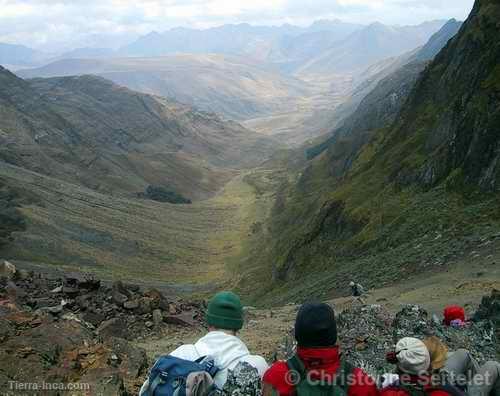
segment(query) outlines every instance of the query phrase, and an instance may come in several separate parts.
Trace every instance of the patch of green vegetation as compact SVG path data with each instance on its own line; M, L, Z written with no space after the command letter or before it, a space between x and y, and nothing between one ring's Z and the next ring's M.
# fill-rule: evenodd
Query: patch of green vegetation
M192 202L190 199L186 198L172 189L173 188L169 188L161 186L155 186L149 185L144 193L139 194L140 198L144 198L159 202L175 204L191 204Z
M18 209L23 199L19 192L9 186L4 180L0 179L0 249L9 244L12 240L12 233L26 230L26 222L24 217Z
M493 89L497 91L500 91L500 65L497 65L485 82L483 84L483 88L488 89Z

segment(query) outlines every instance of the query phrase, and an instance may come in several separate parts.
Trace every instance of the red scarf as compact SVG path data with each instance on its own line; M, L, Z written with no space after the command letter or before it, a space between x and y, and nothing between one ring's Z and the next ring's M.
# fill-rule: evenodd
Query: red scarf
M339 347L319 348L302 348L300 346L297 350L297 354L303 363L307 371L310 372L311 377L317 379L328 375L331 379L336 374L340 367L340 352Z

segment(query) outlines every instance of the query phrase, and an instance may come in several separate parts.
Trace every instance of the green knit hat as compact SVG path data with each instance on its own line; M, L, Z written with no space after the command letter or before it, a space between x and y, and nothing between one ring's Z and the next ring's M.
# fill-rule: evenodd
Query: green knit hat
M243 326L244 319L243 318L243 307L239 297L235 294L231 292L220 292L213 297L209 302L206 316L206 320L209 326L212 326L220 329L229 330L240 330Z

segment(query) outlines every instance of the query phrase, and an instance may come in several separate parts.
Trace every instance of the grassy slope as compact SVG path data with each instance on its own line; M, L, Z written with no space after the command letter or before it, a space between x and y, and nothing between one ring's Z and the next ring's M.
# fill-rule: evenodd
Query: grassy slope
M355 161L346 176L338 169L346 164L346 152L352 151L352 142L340 143L310 163L297 182L291 181L278 199L268 228L269 234L259 242L262 247L274 239L274 244L255 260L261 271L258 280L261 288L250 292L262 302L280 302L322 295L326 292L345 290L345 284L354 277L371 287L392 284L408 277L452 266L455 260L481 245L496 238L500 227L500 209L498 192L477 189L486 178L489 183L494 183L496 172L494 156L496 140L490 136L498 132L498 72L490 60L498 59L498 27L495 23L500 7L493 2L480 0L467 26L434 62L421 80L397 122L391 127L378 130L371 141L354 157ZM466 85L471 94L461 115L449 122ZM448 131L457 129L458 150L448 150ZM493 102L485 106L485 97ZM475 157L483 152L484 158Z
M256 218L262 221L270 202L259 200L256 186L243 173L235 178L214 198L189 205L173 205L114 197L6 164L0 164L0 177L14 185L23 185L23 195L30 195L37 198L22 203L21 211L26 218L27 230L16 234L15 242L2 252L3 257L40 266L45 269L83 270L93 272L106 279L123 279L138 283L155 284L159 286L173 286L183 292L199 292L216 287L232 287L235 280L241 276L241 269L238 264L243 247L242 242L255 232Z

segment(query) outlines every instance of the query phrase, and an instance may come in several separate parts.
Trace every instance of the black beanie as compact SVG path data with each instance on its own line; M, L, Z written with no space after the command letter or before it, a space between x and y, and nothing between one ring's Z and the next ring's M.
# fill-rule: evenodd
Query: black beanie
M336 345L337 339L337 332L335 314L333 310L329 305L322 303L308 303L301 306L296 319L295 328L295 337L299 346L308 348L323 347L330 347Z

